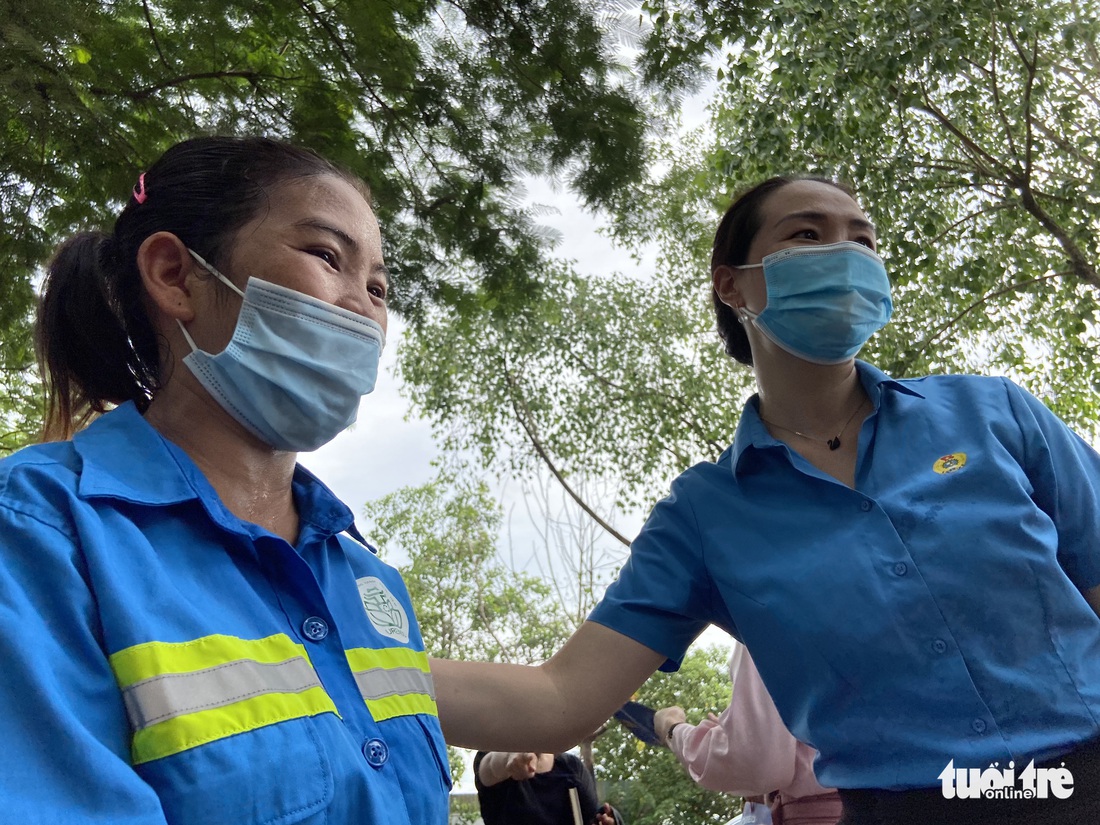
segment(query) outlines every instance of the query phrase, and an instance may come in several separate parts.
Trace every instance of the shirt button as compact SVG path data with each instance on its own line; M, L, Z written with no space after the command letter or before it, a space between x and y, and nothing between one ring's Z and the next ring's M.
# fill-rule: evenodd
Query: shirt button
M329 628L326 622L321 617L312 616L304 620L302 627L302 631L306 638L317 643L328 636Z
M906 576L908 568L906 563L902 562L899 562L894 565L893 572L898 576Z
M935 639L932 644L932 649L937 653L944 653L947 649L947 644L944 640L940 639Z
M867 512L871 510L872 506L871 502L865 500L861 502L860 507L863 512Z
M369 764L376 769L380 768L388 761L389 753L388 745L382 739L372 738L365 742L362 749L365 757Z
M985 721L981 718L977 718L972 721L972 728L975 732L979 733L983 733L986 729L987 726Z

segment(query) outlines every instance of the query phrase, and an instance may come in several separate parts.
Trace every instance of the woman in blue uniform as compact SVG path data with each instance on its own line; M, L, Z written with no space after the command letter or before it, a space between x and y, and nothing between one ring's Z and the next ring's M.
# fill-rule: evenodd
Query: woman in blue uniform
M211 137L176 144L142 174L110 233L84 232L64 244L48 267L36 336L49 399L47 431L54 441L22 450L0 463L0 658L3 662L0 779L3 820L22 823L432 823L446 823L450 782L426 654L401 577L361 542L348 508L296 462L296 453L328 442L355 419L361 396L372 391L385 335L387 279L378 226L363 182L312 153L272 140Z
M504 750L562 750L607 717L657 668L675 670L692 640L711 622L745 642L789 730L820 752L815 768L819 782L842 789L846 823L1058 823L1100 820L1100 457L1034 398L1006 379L956 375L897 381L854 356L892 313L889 278L876 252L875 230L847 189L824 180L776 178L755 187L732 205L717 230L711 264L719 331L730 355L754 369L759 391L746 405L731 447L716 462L697 465L679 477L634 541L629 561L585 624L551 661L534 668L439 662L436 671L444 729L454 744Z

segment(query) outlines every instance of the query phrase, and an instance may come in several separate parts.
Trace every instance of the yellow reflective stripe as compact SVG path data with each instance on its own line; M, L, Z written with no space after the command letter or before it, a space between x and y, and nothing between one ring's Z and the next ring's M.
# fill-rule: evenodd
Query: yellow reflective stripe
M400 716L423 714L438 716L437 705L431 690L430 671L427 652L400 647L386 647L374 649L357 648L345 651L347 658L369 711L376 722ZM419 683L426 684L428 690L413 690L375 698L363 683L371 680L372 672L410 670L422 672L427 678ZM387 686L406 681L395 673L396 681L383 680Z
M139 764L171 755L230 736L285 721L327 713L340 714L315 673L304 647L283 633L254 640L216 634L185 642L146 642L117 652L109 658L123 695L133 730L132 764Z
M300 693L264 694L225 706L176 717L135 732L132 745L132 760L135 765L172 755L204 744L287 720L336 711L335 705L322 687L312 687Z
M357 672L377 668L416 668L426 673L429 673L429 660L426 652L400 647L388 647L375 649L358 648L345 651L351 669Z
M399 716L422 714L438 716L437 703L427 694L411 694L397 695L375 700L369 699L365 700L367 707L375 721L382 721Z
M168 673L182 673L209 668L221 664L246 659L262 663L278 663L297 657L308 658L305 648L283 633L256 640L243 639L236 637L216 634L185 642L148 642L127 648L110 655L110 662L120 686L124 688L143 680Z

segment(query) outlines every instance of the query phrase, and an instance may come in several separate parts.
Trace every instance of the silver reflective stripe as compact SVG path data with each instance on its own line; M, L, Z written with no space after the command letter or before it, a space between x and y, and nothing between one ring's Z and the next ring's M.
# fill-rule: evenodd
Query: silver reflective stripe
M135 731L163 721L197 711L229 705L250 697L272 693L296 693L322 685L308 660L298 657L279 663L262 663L251 660L241 660L186 673L158 675L136 683L124 689L123 696L129 718Z
M434 685L431 675L416 668L373 668L368 670L356 672L354 675L361 694L365 700L376 700L395 695L416 694L425 694L435 699Z

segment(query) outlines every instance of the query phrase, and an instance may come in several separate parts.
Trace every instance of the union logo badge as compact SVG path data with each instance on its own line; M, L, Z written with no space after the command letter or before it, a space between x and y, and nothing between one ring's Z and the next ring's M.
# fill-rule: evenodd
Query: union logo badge
M933 466L933 470L939 474L950 474L963 468L967 461L967 457L965 453L958 452L945 455L936 460Z
M402 605L381 580L376 577L366 577L357 580L357 585L366 614L372 625L380 634L403 643L409 643L409 622L407 613Z

